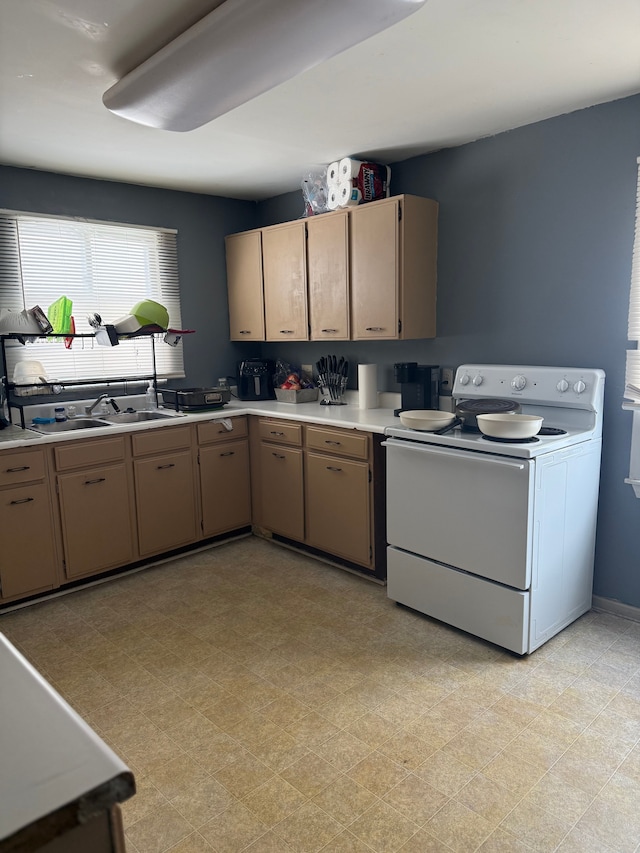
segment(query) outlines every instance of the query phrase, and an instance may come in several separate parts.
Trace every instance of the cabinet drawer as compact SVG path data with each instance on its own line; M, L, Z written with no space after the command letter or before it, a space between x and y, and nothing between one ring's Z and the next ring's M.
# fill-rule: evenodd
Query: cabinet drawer
M23 452L17 452L4 455L0 458L0 486L4 486L43 479L45 475L45 463L43 450L30 450Z
M197 424L197 436L199 444L207 444L216 442L234 440L246 437L248 433L246 417L235 417L229 419L232 426L232 430L228 430L221 424L222 419L219 419Z
M191 430L189 426L175 428L163 428L132 434L132 441L133 454L137 456L191 447Z
M289 444L298 446L302 446L302 428L301 424L260 419L259 424L259 435L261 439L273 442Z
M119 461L125 459L125 441L124 436L96 440L84 440L72 443L66 443L55 446L54 450L56 469L62 471L75 468Z
M307 426L306 435L306 444L309 449L326 451L335 454L343 455L365 460L368 458L369 444L369 438L367 434L355 431L340 431Z

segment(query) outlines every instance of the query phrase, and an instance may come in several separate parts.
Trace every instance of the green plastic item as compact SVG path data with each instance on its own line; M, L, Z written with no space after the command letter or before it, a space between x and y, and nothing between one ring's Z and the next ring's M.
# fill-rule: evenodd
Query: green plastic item
M58 334L67 334L71 332L72 299L62 296L50 305L47 311L47 316L49 321L53 327L53 333Z

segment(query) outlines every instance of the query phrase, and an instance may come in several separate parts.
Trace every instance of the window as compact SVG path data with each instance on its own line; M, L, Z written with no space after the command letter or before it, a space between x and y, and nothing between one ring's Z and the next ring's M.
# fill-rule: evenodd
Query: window
M638 173L636 203L636 211L634 245L633 251L629 308L628 339L636 342L636 348L627 351L625 382L625 399L633 401L623 403L623 408L633 410L633 421L630 460L630 474L624 481L633 486L636 497L640 498L640 350L637 345L640 340L640 158L638 158Z
M147 298L160 302L168 309L171 328L181 328L180 304L175 231L5 212L0 214L0 307L19 311L39 305L46 314L49 306L63 295L71 299L76 333L92 333L87 317L97 312L105 323L113 323L127 314L138 301ZM109 378L126 378L152 374L152 346L149 338L141 337L122 341L116 346L100 346L92 339L76 338L68 350L62 339L42 339L31 345L7 342L7 377L11 380L16 361L34 358L43 364L48 378L60 381ZM169 346L155 338L157 376L164 378L184 376L182 345Z
M632 261L631 284L629 311L628 340L638 342L640 341L640 158L638 158L637 204L636 211L634 246ZM640 349L627 350L626 374L625 379L626 389L629 393L625 395L632 399L640 401Z

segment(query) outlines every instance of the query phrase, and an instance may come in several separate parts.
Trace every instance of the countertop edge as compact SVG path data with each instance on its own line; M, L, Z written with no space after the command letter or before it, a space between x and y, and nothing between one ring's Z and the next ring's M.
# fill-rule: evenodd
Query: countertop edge
M384 434L386 428L399 424L392 408L360 409L355 405L347 405L338 407L322 406L318 403L284 403L276 401L233 401L220 409L195 413L175 413L165 419L130 424L106 425L102 428L55 433L46 435L12 425L10 437L3 438L4 430L0 432L0 450L16 449L91 438L101 438L145 430L164 428L175 425L202 422L246 415L253 415L312 423L380 434Z

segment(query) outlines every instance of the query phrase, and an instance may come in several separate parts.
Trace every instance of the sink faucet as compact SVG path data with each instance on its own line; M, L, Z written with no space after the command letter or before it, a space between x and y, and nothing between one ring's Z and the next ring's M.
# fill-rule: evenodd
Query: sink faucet
M120 410L118 406L113 398L109 398L109 394L103 393L90 405L85 407L85 412L87 416L93 415L93 410L105 399L113 408L117 414Z

